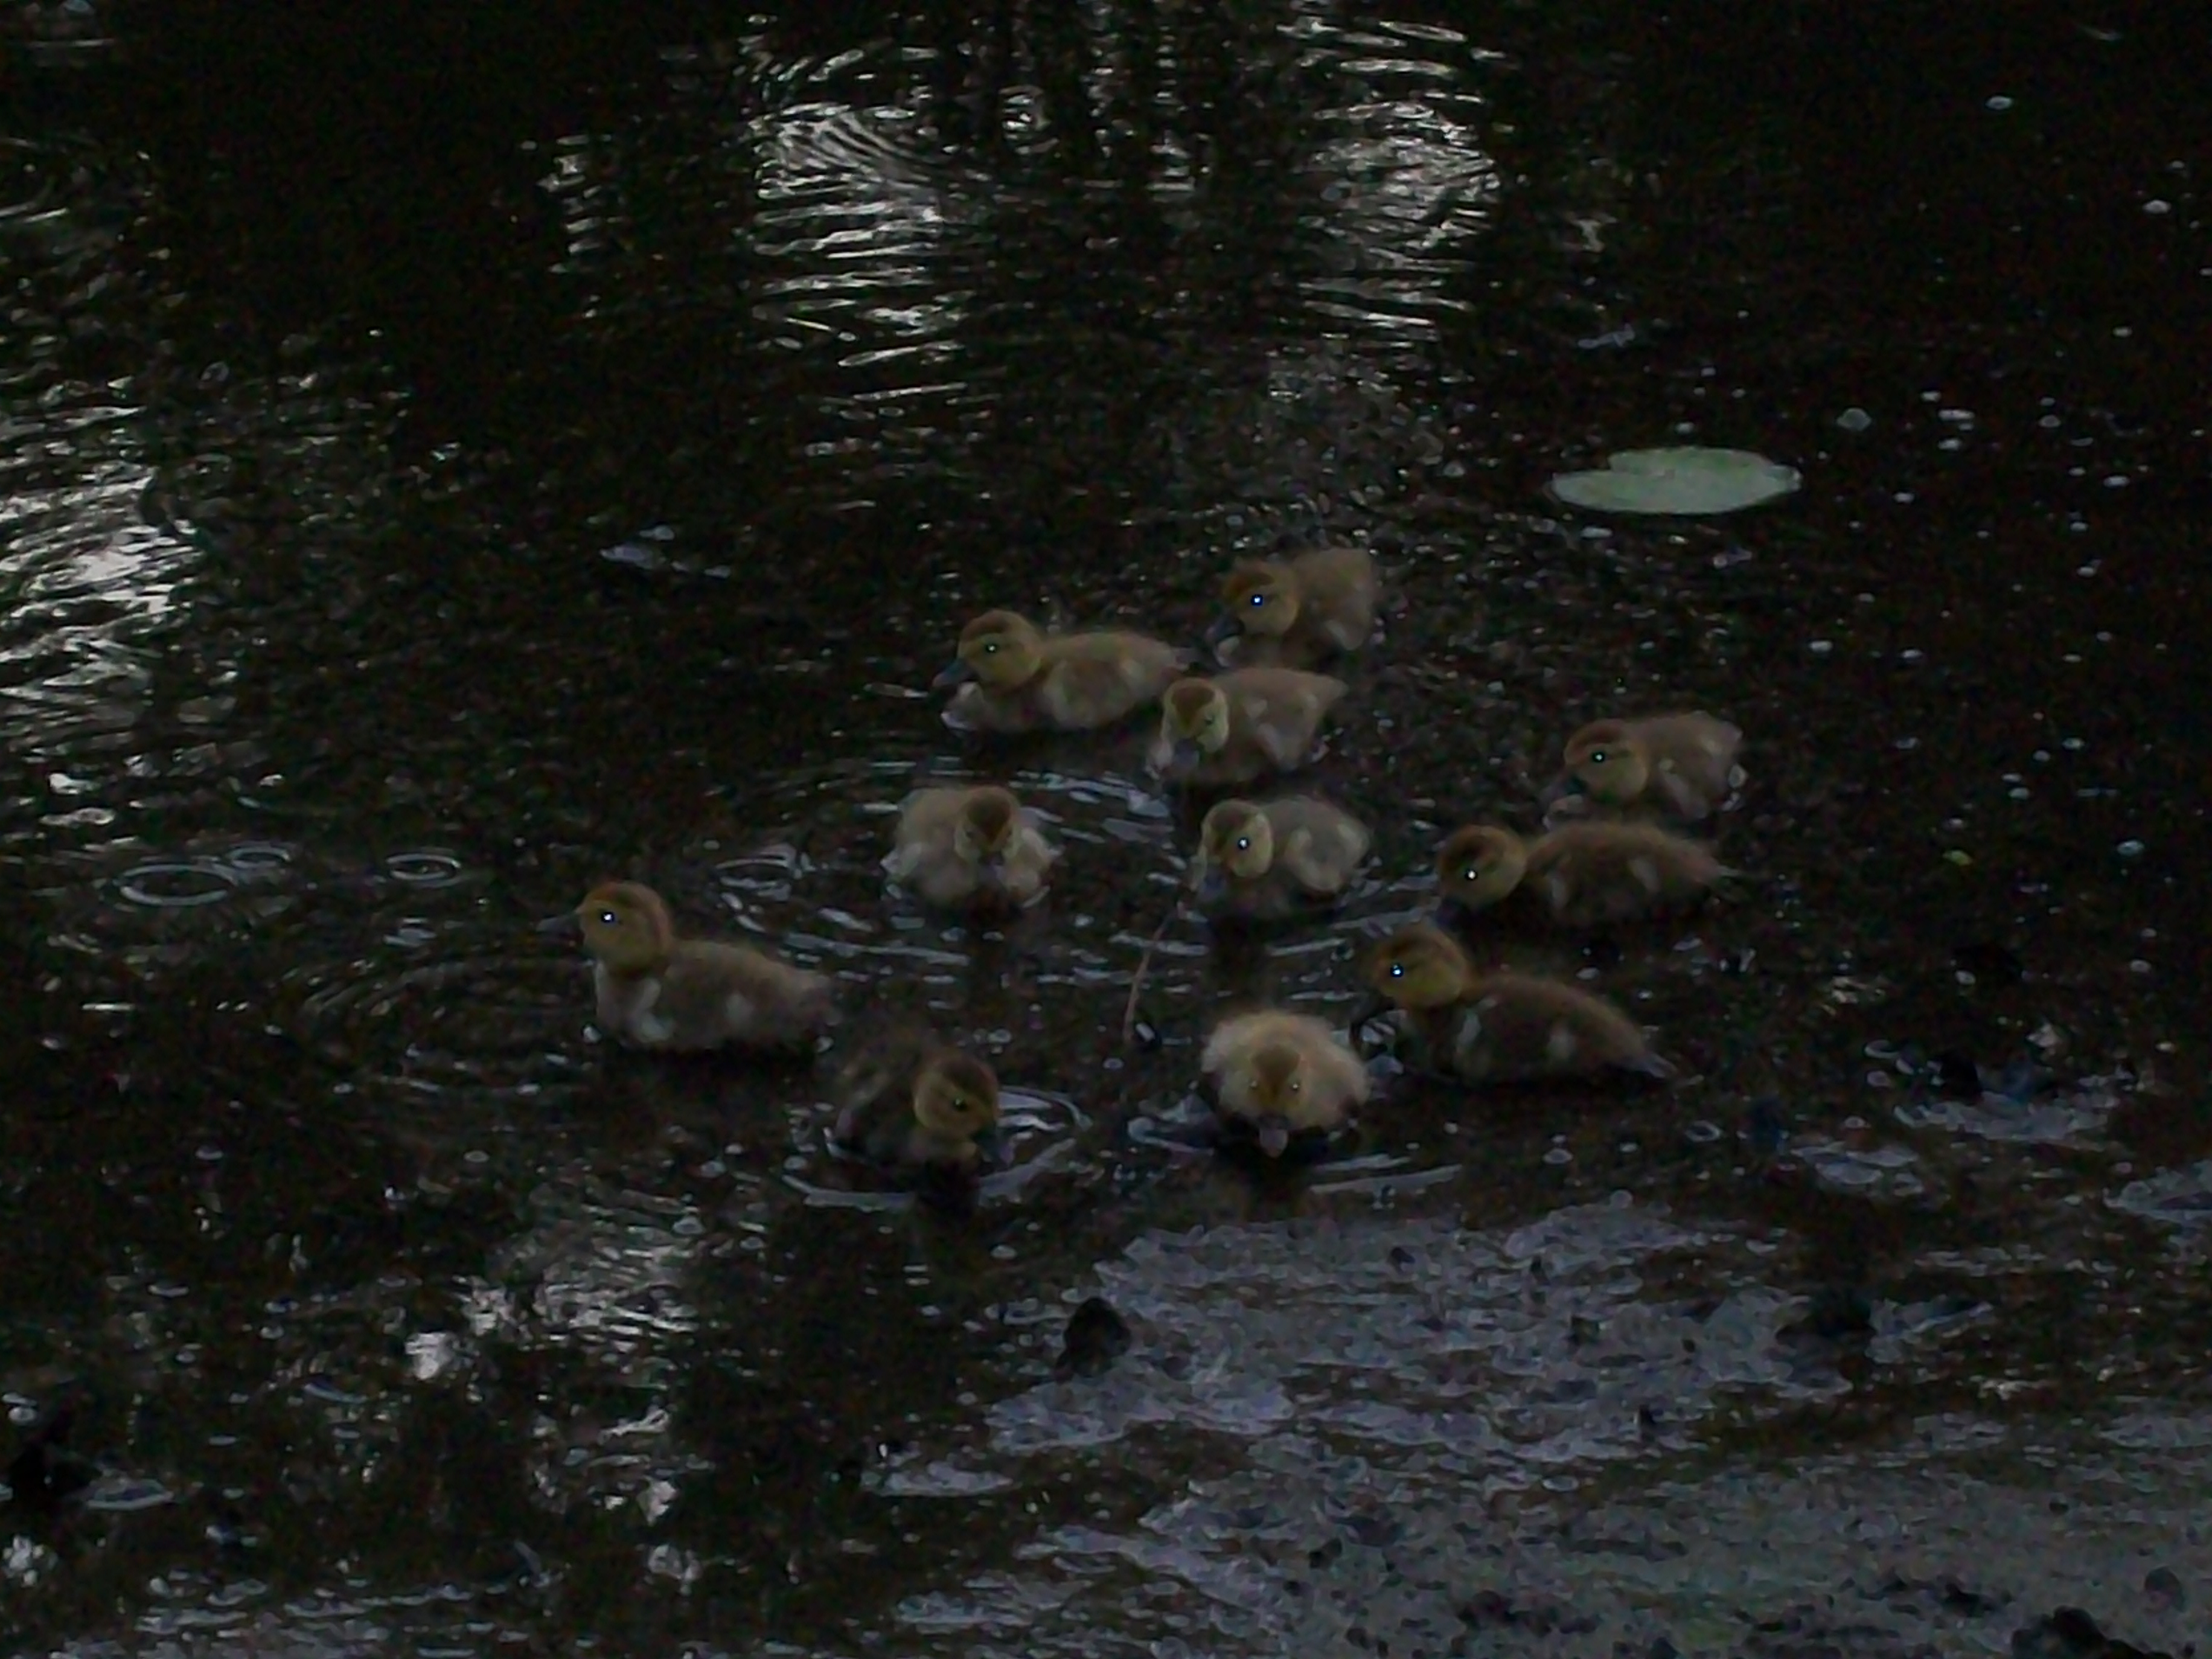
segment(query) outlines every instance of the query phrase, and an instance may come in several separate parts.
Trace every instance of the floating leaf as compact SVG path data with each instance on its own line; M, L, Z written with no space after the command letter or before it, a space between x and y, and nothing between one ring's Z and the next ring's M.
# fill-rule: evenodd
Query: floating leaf
M1686 516L1723 514L1755 505L1794 491L1800 484L1799 472L1748 451L1697 447L1618 452L1609 457L1605 469L1559 475L1551 481L1552 492L1567 504L1595 512Z

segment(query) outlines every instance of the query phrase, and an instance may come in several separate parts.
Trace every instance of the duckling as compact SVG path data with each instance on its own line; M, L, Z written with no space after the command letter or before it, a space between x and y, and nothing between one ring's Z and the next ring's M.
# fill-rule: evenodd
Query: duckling
M854 1056L841 1071L837 1090L843 1103L830 1133L838 1146L886 1170L909 1176L972 1180L985 1155L978 1139L988 1136L1000 1121L1000 1085L989 1065L945 1044L924 1030L896 1029Z
M1373 631L1376 584L1374 559L1364 549L1346 546L1315 550L1285 561L1239 561L1231 570L1223 587L1226 611L1206 636L1221 663L1307 667L1364 645Z
M1480 913L1505 902L1537 909L1553 924L1571 928L1601 927L1692 908L1731 872L1705 847L1655 825L1593 822L1567 823L1528 844L1510 830L1488 824L1462 828L1446 840L1437 856L1441 910L1447 920L1465 927Z
M1255 667L1226 672L1211 679L1185 678L1169 685L1162 698L1162 727L1147 758L1152 773L1174 782L1203 787L1242 786L1275 772L1291 771L1306 762L1324 719L1347 689L1343 680L1290 668Z
M1341 896L1366 855L1372 841L1366 825L1334 804L1315 797L1288 797L1258 804L1238 799L1215 803L1204 817L1193 873L1200 906L1212 915L1255 921L1275 921Z
M1111 629L1048 635L1012 611L992 611L973 619L960 635L957 660L934 678L935 688L960 687L945 712L945 722L957 729L999 733L1090 730L1113 725L1156 697L1191 661L1189 653L1134 632Z
M1673 1066L1652 1052L1640 1028L1612 1005L1577 988L1543 978L1504 972L1478 974L1458 943L1433 926L1417 924L1399 930L1381 943L1366 959L1364 977L1382 999L1397 1009L1400 1029L1415 1039L1419 1064L1471 1083L1526 1082L1618 1073L1663 1080L1675 1074Z
M1685 712L1628 720L1603 720L1583 726L1566 740L1564 769L1541 797L1548 819L1553 810L1656 812L1693 823L1711 816L1742 781L1736 761L1742 734L1737 726L1702 712ZM1571 798L1581 798L1577 807L1566 806Z
M573 913L592 963L598 1022L610 1035L642 1048L667 1051L702 1051L729 1047L759 1049L805 1048L835 1019L831 981L826 975L799 969L745 945L679 938L665 902L651 889L635 882L611 881L592 888Z
M1218 1121L1224 1134L1237 1140L1250 1138L1269 1158L1281 1158L1297 1137L1325 1137L1343 1125L1350 1110L1366 1103L1370 1091L1369 1075L1362 1063L1324 1022L1309 1016L1266 1009L1229 1017L1214 1028L1201 1054L1201 1071L1214 1093Z
M941 907L1003 911L1025 908L1042 896L1057 851L1038 830L1033 818L1011 791L997 786L927 787L912 794L902 804L892 851L882 862L893 880L914 888L927 903Z

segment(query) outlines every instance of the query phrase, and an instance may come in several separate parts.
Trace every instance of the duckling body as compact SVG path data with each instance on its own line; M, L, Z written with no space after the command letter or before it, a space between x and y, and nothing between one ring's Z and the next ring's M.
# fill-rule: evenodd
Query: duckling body
M1473 1084L1533 1082L1621 1073L1657 1079L1673 1077L1674 1069L1651 1050L1640 1028L1611 1004L1571 986L1540 977L1509 972L1478 974L1455 941L1433 927L1415 924L1385 939L1367 959L1366 975L1372 988L1397 1008L1401 1030L1414 1040L1419 1065Z
M1376 595L1374 559L1364 548L1335 546L1307 552L1285 561L1239 561L1223 585L1226 613L1208 634L1224 665L1310 667L1365 645L1373 631Z
M992 1067L916 1027L895 1028L858 1052L842 1068L837 1084L842 1107L830 1133L842 1149L893 1175L972 1181L985 1157L977 1139L996 1127L1000 1115L1000 1085Z
M1527 843L1502 826L1471 826L1455 832L1443 844L1437 859L1441 908L1449 920L1465 928L1478 916L1533 917L1567 929L1603 927L1692 908L1731 872L1708 848L1653 824L1574 821Z
M750 945L679 938L665 902L650 889L635 882L611 882L592 888L574 912L592 962L598 1023L610 1036L644 1049L694 1053L720 1048L787 1049L807 1048L834 1018L832 982L826 976L793 966Z
M1364 1065L1326 1024L1311 1017L1268 1008L1230 1017L1213 1028L1201 1055L1201 1072L1212 1089L1220 1129L1232 1140L1253 1140L1268 1158L1279 1158L1298 1137L1325 1137L1343 1125L1351 1111L1367 1101L1370 1083Z
M913 889L926 902L938 907L1001 912L1025 908L1042 896L1057 853L1012 792L998 786L933 787L915 792L903 802L891 852L883 862L891 878Z
M1350 884L1372 844L1367 827L1345 810L1317 797L1298 795L1256 803L1235 799L1217 802L1201 823L1200 850L1194 870L1199 906L1216 917L1273 921L1337 900Z
M1161 728L1147 757L1152 773L1170 781L1199 788L1242 787L1273 774L1294 770L1308 760L1322 723L1347 689L1343 680L1291 668L1256 667L1236 670L1212 678L1178 679L1163 693Z
M1634 719L1596 720L1578 729L1566 742L1563 769L1542 796L1547 814L1592 810L1615 814L1656 814L1685 822L1700 822L1719 808L1742 780L1737 760L1742 735L1738 726L1702 712L1684 712Z
M958 729L1006 734L1047 731L1085 731L1114 725L1158 697L1189 663L1189 654L1140 634L1120 629L1047 634L1016 613L997 610L975 617L963 631L955 662L936 678L937 687L959 686L944 715L946 724Z

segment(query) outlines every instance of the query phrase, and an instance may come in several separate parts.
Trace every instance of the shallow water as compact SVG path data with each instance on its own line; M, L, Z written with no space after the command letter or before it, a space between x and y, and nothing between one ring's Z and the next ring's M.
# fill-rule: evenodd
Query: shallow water
M69 0L1 21L0 235L10 308L0 340L0 1105L9 1126L0 1381L20 1436L65 1411L67 1497L46 1505L20 1463L0 1550L9 1647L56 1652L1205 1653L1996 1650L2066 1604L2145 1648L2212 1641L2204 1507L2212 1124L2202 1083L2203 340L2212 336L2199 39L2045 9L1695 21L1632 7L853 11L837 26L667 7L544 25L520 7L182 8ZM1607 947L1529 950L1628 1005L1691 1079L1659 1095L1468 1100L1396 1079L1341 1162L1263 1182L1174 1144L1209 1014L1254 994L1344 1018L1358 942L1428 903L1434 842L1471 817L1528 817L1564 732L1598 711L1704 705L1745 726L1749 787L1717 836L1747 879L1729 903ZM1231 558L1327 537L1373 546L1394 580L1317 782L1376 824L1378 858L1340 915L1237 952L1171 908L1192 830L1145 776L1143 731L983 748L946 731L927 686L967 615L992 604L1196 638ZM830 1070L641 1060L597 1042L580 965L534 926L610 872L654 882L695 927L764 940L838 977L849 1005L923 1013L991 1056L1012 1091L1014 1164L968 1218L885 1199L828 1150ZM921 781L1004 776L1066 848L1050 905L1011 938L943 923L884 890L890 812ZM1755 447L1805 474L1782 503L1696 525L1584 520L1549 505L1543 481L1618 449L1681 441ZM1103 1292L1135 1338L1103 1376L1052 1380L1066 1315ZM1165 917L1140 1009L1157 1044L1121 1040L1130 974Z

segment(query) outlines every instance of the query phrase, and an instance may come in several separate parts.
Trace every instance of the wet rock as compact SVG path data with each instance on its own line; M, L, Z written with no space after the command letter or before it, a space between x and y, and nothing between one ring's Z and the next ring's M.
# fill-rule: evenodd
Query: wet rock
M1537 1598L1514 1599L1496 1589L1486 1589L1473 1595L1457 1609L1458 1617L1471 1631L1511 1630L1539 1636L1584 1634L1596 1628L1597 1618Z
M2015 1659L2172 1659L2171 1655L2143 1650L2107 1636L2085 1610L2076 1607L2061 1607L2045 1618L2021 1627L2012 1638L2011 1650Z
M1977 981L1998 985L2017 984L2025 975L2024 962L2016 952L2002 944L1993 941L1971 941L1953 947L1954 965L1960 970L1972 975Z
M2027 1103L2050 1089L2056 1079L2051 1070L2033 1061L2024 1060L2012 1063L1993 1076L1986 1071L1982 1074L1984 1091L2021 1104Z
M1754 1101L1747 1114L1743 1133L1755 1156L1770 1159L1778 1156L1788 1139L1788 1127L1782 1116L1778 1101L1769 1096Z
M1830 1340L1870 1334L1873 1329L1873 1301L1865 1288L1856 1285L1833 1283L1817 1286L1811 1292L1808 1310L1801 1319L1783 1328L1783 1334L1803 1334Z
M2143 1580L2144 1593L2161 1609L2178 1613L2186 1610L2188 1597L2179 1576L2169 1568L2161 1566L2150 1570Z
M35 1510L51 1510L91 1483L96 1472L90 1462L68 1450L67 1442L78 1418L92 1404L89 1391L77 1385L66 1389L27 1431L25 1438L5 1470L5 1480L15 1504Z
M1133 1337L1128 1325L1103 1297L1094 1296L1085 1298L1068 1321L1061 1351L1052 1367L1054 1378L1062 1381L1102 1375L1129 1347Z
M1887 1599L1916 1601L1924 1599L1951 1618L1984 1618L2000 1611L2006 1604L2006 1597L1988 1595L1967 1587L1954 1576L1933 1581L1912 1580L1893 1573L1876 1592Z
M1936 1055L1934 1063L1937 1088L1946 1096L1976 1099L1982 1093L1979 1067L1971 1058L1956 1050L1946 1050Z

